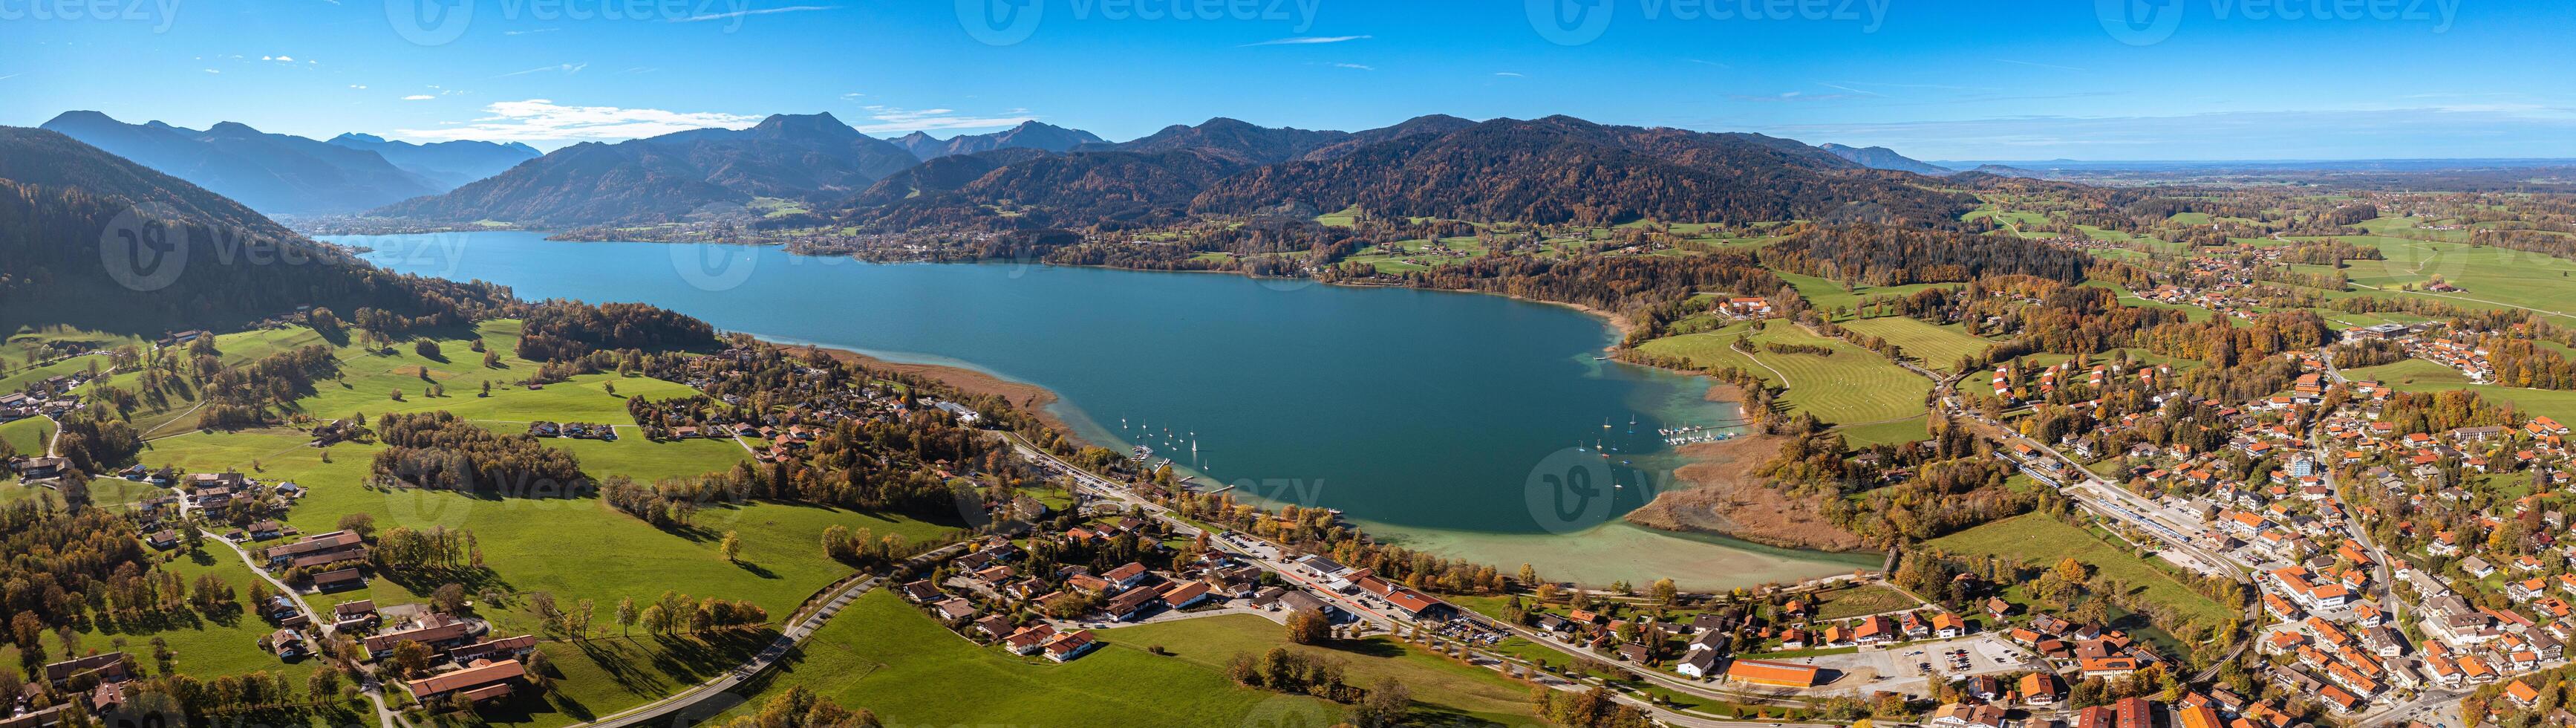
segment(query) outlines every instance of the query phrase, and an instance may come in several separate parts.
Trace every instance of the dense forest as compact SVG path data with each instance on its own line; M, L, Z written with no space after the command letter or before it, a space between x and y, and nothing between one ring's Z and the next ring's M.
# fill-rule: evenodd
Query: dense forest
M1783 271L1870 286L1888 286L1921 283L1962 282L1995 275L2027 275L2070 284L2080 283L2092 260L2083 253L2009 235L1966 233L1863 224L1843 226L1811 226L1761 250L1762 263Z
M1190 206L1200 213L1241 214L1282 206L1334 211L1355 204L1392 216L1424 216L1474 220L1605 225L1645 219L1735 223L1795 219L1946 224L1973 204L1972 198L1913 187L1901 174L1859 170L1829 153L1767 137L1604 126L1563 116L1529 121L1495 120L1445 135L1421 134L1366 147L1337 159L1262 167L1226 179L1198 196Z
M718 343L713 327L700 320L651 305L634 303L589 304L576 301L547 301L527 308L517 352L521 358L542 362L570 361L600 350L633 350L650 352L706 349Z
M390 446L373 458L372 473L378 484L388 487L411 487L519 497L571 497L585 494L591 488L576 458L568 452L548 447L526 434L500 435L443 411L424 413L383 415L373 429L382 443Z

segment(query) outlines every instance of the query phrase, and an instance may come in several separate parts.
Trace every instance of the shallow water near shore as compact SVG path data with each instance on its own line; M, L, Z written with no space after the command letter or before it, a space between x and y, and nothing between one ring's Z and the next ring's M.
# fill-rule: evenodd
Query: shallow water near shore
M1552 579L1600 583L1670 577L1690 586L1715 588L1835 574L1877 558L1816 554L1650 531L1617 520L1663 486L1679 460L1657 428L1734 422L1733 405L1706 401L1707 380L1598 359L1614 335L1602 320L1571 309L1492 296L1401 289L1340 287L1236 276L1005 264L882 264L791 255L776 247L546 241L539 232L327 237L373 249L367 259L399 272L507 284L522 297L646 302L696 316L728 331L849 350L893 361L962 367L1046 388L1060 397L1049 410L1088 441L1115 447L1147 446L1204 486L1274 503L1339 509L1383 539L1511 570L1528 562Z

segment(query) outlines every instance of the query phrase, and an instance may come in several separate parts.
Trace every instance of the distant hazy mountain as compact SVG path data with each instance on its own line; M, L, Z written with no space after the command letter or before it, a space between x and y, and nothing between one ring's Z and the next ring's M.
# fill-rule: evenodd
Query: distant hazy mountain
M1934 176L1952 174L1954 170L1906 157L1885 147L1858 148L1834 143L1825 143L1817 147L1845 159L1873 169L1894 170Z
M56 132L0 126L0 261L6 261L7 275L0 277L0 330L18 331L22 326L65 324L78 328L156 336L173 329L232 324L315 305L346 311L372 307L409 315L499 303L498 288L397 275L364 263L343 249L311 241L231 199ZM244 254L244 245L295 253ZM299 261L294 265L271 264L280 259Z
M749 129L699 129L613 144L587 143L564 148L442 195L409 200L374 210L373 215L453 222L489 220L539 226L668 221L712 205L747 205L762 197L824 203L847 199L882 178L921 163L903 147L864 135L828 114L776 115Z
M397 167L429 180L439 187L434 191L443 192L497 174L525 161L542 156L537 150L522 143L499 143L475 141L454 141L424 144L388 140L368 134L345 133L326 142L336 146L375 152Z
M2019 177L2033 179L2048 179L2048 175L2044 173L2022 168L1998 164L1985 164L1968 171L2008 177Z
M276 214L306 214L350 212L442 190L440 186L424 176L403 170L373 151L345 147L296 136L264 133L239 123L223 122L201 131L156 122L125 124L96 111L72 111L47 122L42 126L142 165L188 181L261 211Z
M1101 138L1089 132L1059 127L1034 121L1028 121L1008 130L980 135L961 135L947 139L940 139L919 131L891 141L908 150L916 157L925 161L947 156L972 154L1003 149L1031 149L1061 153L1083 145L1105 143Z

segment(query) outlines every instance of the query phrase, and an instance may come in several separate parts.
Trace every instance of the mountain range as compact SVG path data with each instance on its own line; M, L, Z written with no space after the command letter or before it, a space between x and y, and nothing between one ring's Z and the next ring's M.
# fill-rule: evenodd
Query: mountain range
M1016 148L1062 153L1087 144L1102 144L1107 142L1090 132L1049 125L1032 120L1008 130L979 135L960 135L944 140L919 131L890 140L911 152L919 159L926 161L942 157Z
M369 134L345 133L327 141L332 145L375 152L396 166L430 180L443 192L498 174L522 162L542 156L537 150L523 143L496 143L464 140L423 144L389 140Z
M747 129L698 129L615 143L583 143L538 156L527 146L465 142L419 145L352 133L323 143L228 123L200 132L161 124L125 125L93 112L72 112L48 123L107 149L273 212L346 212L435 223L499 222L532 227L631 225L751 213L776 226L847 224L888 231L938 225L1002 228L1156 225L1193 216L1327 211L1359 204L1387 214L1539 222L1618 222L1644 218L1722 221L1932 219L1955 214L1962 201L1919 180L1952 172L1878 147L1816 146L1765 135L1606 125L1569 117L1477 121L1437 114L1358 132L1265 127L1228 117L1169 127L1124 143L1033 120L995 133L936 138L922 132L887 141L865 135L829 114L774 115Z
M850 198L880 179L922 163L904 147L862 134L827 113L807 115L774 115L749 129L698 129L611 144L594 142L569 146L444 194L403 201L372 211L374 215L444 221L493 220L539 226L666 222L715 208L750 207L769 199L819 203Z
M1755 134L1725 134L1603 125L1569 117L1478 122L1430 115L1385 128L1354 133L1262 128L1222 117L1196 127L1173 127L1124 144L1089 145L1064 156L1023 151L946 157L886 179L834 213L845 222L887 231L939 224L987 227L1065 227L1150 225L1196 214L1247 214L1277 210L1306 215L1358 205L1387 214L1539 222L1613 222L1642 218L1742 221L1787 219L1924 220L1955 216L1968 201L1912 183L1910 174L1877 171L1800 142Z
M72 111L59 115L42 126L150 168L175 176L264 212L279 214L322 214L354 212L421 195L441 193L473 177L537 155L524 145L503 145L480 142L452 142L424 147L350 135L328 142L298 136L266 133L240 123L222 122L200 131L155 121L131 125L94 111Z

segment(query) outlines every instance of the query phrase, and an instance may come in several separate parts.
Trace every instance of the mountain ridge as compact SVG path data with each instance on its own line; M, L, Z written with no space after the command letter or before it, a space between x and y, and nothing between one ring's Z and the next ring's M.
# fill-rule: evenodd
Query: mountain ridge
M731 214L764 198L817 202L834 202L859 193L878 180L921 163L910 152L890 142L864 135L827 112L807 115L776 114L747 129L697 129L614 143L592 142L566 147L443 194L410 199L370 210L369 215L448 221L495 220L532 225L578 225L667 222L703 213Z
M283 214L323 214L355 211L410 197L437 192L437 182L398 167L374 151L338 146L298 136L266 133L238 122L221 122L199 131L155 121L132 125L95 111L76 110L60 114L39 127L69 136L107 152L192 183L262 211Z

